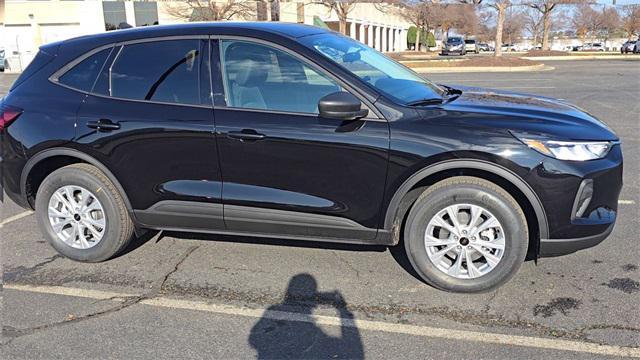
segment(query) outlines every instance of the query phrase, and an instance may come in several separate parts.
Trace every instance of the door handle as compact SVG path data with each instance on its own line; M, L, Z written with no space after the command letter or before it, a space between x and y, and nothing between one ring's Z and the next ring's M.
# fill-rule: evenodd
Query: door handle
M87 122L87 127L91 128L96 129L99 131L111 131L120 129L120 124L112 122L111 120L107 119L101 119L97 121L91 121Z
M266 135L258 133L258 132L252 129L244 129L241 131L231 131L226 134L230 138L248 141L255 141L263 139L267 136Z

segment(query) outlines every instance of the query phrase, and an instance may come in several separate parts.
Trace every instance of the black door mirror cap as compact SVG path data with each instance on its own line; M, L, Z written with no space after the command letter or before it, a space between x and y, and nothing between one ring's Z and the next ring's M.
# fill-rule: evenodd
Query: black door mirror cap
M355 120L368 116L368 109L362 109L362 104L360 100L351 93L343 91L339 91L327 95L320 99L318 103L319 116L325 118L345 120Z

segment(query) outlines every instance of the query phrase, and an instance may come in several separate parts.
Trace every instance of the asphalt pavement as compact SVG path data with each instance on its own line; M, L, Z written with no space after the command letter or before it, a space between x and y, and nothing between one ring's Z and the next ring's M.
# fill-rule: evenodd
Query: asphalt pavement
M438 82L488 87L566 99L608 123L621 136L626 167L618 223L612 235L599 246L567 256L527 262L509 283L490 293L469 295L453 294L435 290L414 277L404 259L394 249L181 233L158 233L134 243L124 255L100 264L75 263L56 254L39 233L34 216L7 200L2 204L0 236L3 271L2 339L0 354L7 358L347 358L608 358L640 355L640 240L637 229L640 222L640 63L632 61L599 61L564 61L551 64L556 70L524 73L477 73L425 75ZM16 76L0 74L0 97Z

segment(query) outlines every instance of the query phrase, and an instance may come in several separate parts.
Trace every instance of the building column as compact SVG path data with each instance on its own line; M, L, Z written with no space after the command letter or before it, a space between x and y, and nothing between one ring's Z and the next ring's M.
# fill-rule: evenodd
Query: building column
M401 51L400 42L400 30L398 29L394 29L394 51Z
M356 40L358 39L356 31L356 25L355 21L352 20L349 24L350 28L350 36L351 38Z
M404 50L407 48L407 31L406 29L402 29L400 30L401 34L400 38L401 44L401 49Z
M381 27L381 47L380 51L385 52L387 51L387 33L388 35L387 28L385 27Z
M133 1L126 1L124 2L125 10L126 22L133 27L136 27L135 16L135 12L134 5ZM115 24L116 26L120 24Z
M375 32L375 43L374 45L376 50L381 51L381 27L376 25L374 30Z
M364 23L360 23L358 36L360 37L358 39L361 43L366 44L366 37L365 35L367 30Z
M374 26L370 24L369 24L367 28L367 32L368 36L367 41L367 45L371 47L374 47L373 39L374 35Z

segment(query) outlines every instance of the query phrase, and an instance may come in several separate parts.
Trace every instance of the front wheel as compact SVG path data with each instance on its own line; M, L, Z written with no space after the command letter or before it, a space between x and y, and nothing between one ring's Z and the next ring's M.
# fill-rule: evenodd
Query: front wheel
M505 283L517 272L525 258L528 246L528 230L525 215L515 199L507 192L495 184L480 178L470 177L454 177L432 185L416 200L407 218L404 234L405 250L413 267L424 281L439 289L457 292L479 292L488 291Z
M88 164L81 163L67 166L54 171L44 179L38 190L36 197L36 216L41 230L51 245L63 255L76 261L97 262L106 260L121 252L133 237L133 224L121 195L108 177L95 167Z

